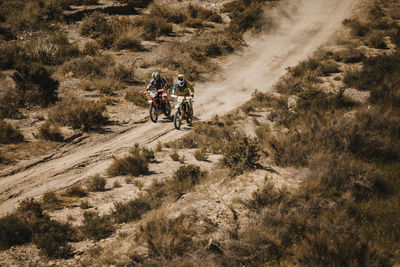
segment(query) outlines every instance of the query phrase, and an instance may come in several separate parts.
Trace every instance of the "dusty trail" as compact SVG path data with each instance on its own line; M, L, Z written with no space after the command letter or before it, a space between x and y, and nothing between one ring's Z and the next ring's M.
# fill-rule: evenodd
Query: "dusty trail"
M304 59L329 39L340 26L342 20L351 14L353 8L358 0L290 0L282 2L283 9L279 16L287 12L291 18L283 18L275 31L258 39L248 41L249 47L240 55L232 56L228 61L226 69L217 81L196 86L196 95L195 112L203 120L209 119L213 114L222 114L229 111L248 100L255 88L266 92L284 74L286 67L295 65L299 61ZM187 131L174 131L172 123L160 123L154 124L148 121L134 125L128 130L116 135L110 135L100 142L93 142L73 147L70 151L53 157L24 171L0 178L0 216L4 215L14 209L20 201L28 197L36 197L49 190L56 190L64 188L76 182L103 171L108 167L112 160L112 156L121 156L135 143L153 146L159 141L163 142L176 139L184 135Z

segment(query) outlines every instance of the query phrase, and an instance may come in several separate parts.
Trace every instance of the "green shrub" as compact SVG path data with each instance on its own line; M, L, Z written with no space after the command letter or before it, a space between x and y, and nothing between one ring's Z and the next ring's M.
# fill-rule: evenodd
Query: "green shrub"
M130 154L123 158L118 158L120 159L115 158L113 162L107 170L107 173L112 176L125 175L139 176L147 173L149 169L148 166L149 162L155 159L154 151L146 148L140 148L138 144L134 144L136 145L130 150Z
M131 89L133 90L128 91L125 96L125 99L132 102L137 106L142 107L148 107L149 105L147 96L142 91L135 89Z
M101 103L88 100L80 100L76 98L71 97L67 97L61 102L57 104L54 108L49 114L49 120L57 122L63 125L70 126L74 129L81 129L84 131L88 131L98 129L104 125L108 122L108 118L104 113L106 109L105 105Z
M49 121L46 121L45 123L40 126L37 132L37 137L41 139L58 142L60 142L64 140L64 138L59 127L58 126L53 124Z
M83 197L87 196L87 194L86 190L83 189L82 186L78 185L74 185L66 189L65 194L66 195L72 197Z
M151 209L151 207L149 201L146 197L139 197L137 198L129 201L125 203L121 202L118 202L114 203L114 208L112 211L112 215L115 221L119 223L122 223L140 219L142 214Z
M86 183L86 186L89 191L94 192L104 191L105 189L106 183L106 179L98 174L89 178Z
M20 131L16 129L10 124L1 119L0 120L0 143L3 144L18 143L23 141L24 139L24 137Z
M84 218L82 228L83 233L89 238L96 240L100 240L106 238L112 234L114 233L115 229L109 216L99 216L98 213L89 211L85 211L83 215L84 215Z

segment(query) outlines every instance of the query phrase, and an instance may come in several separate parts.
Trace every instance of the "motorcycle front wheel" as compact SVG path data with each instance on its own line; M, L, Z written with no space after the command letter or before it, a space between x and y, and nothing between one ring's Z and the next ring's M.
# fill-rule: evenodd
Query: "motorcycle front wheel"
M193 120L193 110L191 109L187 112L187 116L186 119L188 124L191 124Z
M157 108L152 104L151 104L149 108L149 115L152 122L155 123L157 122L158 118Z
M174 120L174 127L178 130L179 130L182 123L182 114L179 108L175 113Z

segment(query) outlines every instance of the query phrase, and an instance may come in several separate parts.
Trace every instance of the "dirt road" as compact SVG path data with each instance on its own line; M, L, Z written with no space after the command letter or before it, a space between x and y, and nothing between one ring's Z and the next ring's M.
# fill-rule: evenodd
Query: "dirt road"
M340 26L343 19L350 15L353 8L357 4L357 0L293 0L283 2L281 11L276 13L281 20L276 30L260 38L248 41L249 47L239 55L229 57L225 70L217 81L196 85L195 114L202 120L206 120L214 114L222 114L229 111L248 100L255 88L267 92L271 87L284 73L286 68L294 65L299 61L304 59L329 39ZM29 197L36 197L50 190L58 190L98 173L102 173L110 164L113 156L120 156L126 153L134 143L153 146L159 141L164 142L178 138L185 134L187 130L177 131L173 129L173 123L154 123L138 118L139 123L134 123L129 127L118 133L106 134L97 140L88 139L84 142L66 146L60 151L26 169L10 174L4 173L0 179L0 216L4 215L14 209L20 201ZM285 18L284 14L291 14Z

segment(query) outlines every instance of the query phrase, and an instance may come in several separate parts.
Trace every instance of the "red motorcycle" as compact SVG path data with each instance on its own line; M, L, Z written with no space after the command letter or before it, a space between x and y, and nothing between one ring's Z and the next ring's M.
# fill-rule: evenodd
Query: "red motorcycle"
M156 123L158 119L158 115L162 113L161 112L165 114L165 116L169 117L171 113L171 106L165 89L160 89L156 91L145 91L146 94L149 94L150 97L149 104L150 102L149 111L150 118L152 122Z

